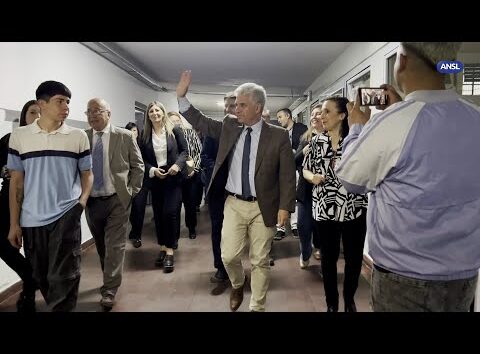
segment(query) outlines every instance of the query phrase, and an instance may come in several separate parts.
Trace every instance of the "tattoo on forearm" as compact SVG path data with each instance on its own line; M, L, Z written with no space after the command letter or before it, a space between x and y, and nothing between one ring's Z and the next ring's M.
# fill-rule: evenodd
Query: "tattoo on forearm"
M21 207L23 203L24 193L23 193L24 191L22 187L17 187L16 192L16 198L17 204L21 210Z

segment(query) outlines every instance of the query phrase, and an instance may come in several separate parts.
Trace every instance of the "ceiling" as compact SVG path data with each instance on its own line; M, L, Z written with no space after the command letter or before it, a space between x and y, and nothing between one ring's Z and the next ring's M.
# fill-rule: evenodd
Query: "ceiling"
M83 44L114 63L158 91L174 91L181 71L185 69L192 69L192 83L188 97L193 104L203 111L223 113L223 108L216 103L222 102L224 93L234 90L241 83L254 82L265 87L267 94L267 108L274 112L281 108L300 103L305 99L307 89L313 82L351 43L347 42L84 42Z

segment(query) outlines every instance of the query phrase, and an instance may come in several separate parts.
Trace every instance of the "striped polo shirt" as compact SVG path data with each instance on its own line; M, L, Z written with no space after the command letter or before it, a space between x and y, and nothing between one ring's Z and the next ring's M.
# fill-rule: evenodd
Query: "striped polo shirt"
M22 206L20 222L21 227L37 227L47 225L57 220L77 204L82 191L81 184L80 171L85 171L92 168L92 162L87 134L81 129L70 127L63 123L59 129L49 132L41 129L37 119L34 123L14 130L10 137L7 167L12 170L24 172L24 200Z
M405 101L397 103L375 116L363 127L357 124L353 125L345 141L343 158L337 169L337 175L346 189L353 193L371 193L367 215L369 252L375 264L400 275L425 280L449 280L470 278L476 275L480 266L480 109L454 92L446 90L412 92L405 97Z

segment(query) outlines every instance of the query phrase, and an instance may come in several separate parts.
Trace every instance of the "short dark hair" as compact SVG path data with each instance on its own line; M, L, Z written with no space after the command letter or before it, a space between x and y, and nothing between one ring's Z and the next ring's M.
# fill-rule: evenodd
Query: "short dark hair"
M25 126L27 125L26 120L26 114L29 108L33 105L38 104L36 100L31 100L26 103L25 104L22 109L19 122L19 126Z
M288 108L281 108L283 109L279 109L277 112L277 114L280 112L284 112L289 115L289 117L293 119L292 113L290 109Z
M55 81L45 81L39 85L36 91L36 100L42 99L48 102L50 98L56 95L62 95L71 98L71 91L62 83Z
M125 125L125 129L130 130L135 127L137 127L137 129L138 129L137 125L133 122L128 122L126 126Z

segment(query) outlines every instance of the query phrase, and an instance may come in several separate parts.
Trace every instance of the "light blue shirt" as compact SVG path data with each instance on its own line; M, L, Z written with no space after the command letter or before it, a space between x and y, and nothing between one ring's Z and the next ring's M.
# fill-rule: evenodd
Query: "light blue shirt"
M480 264L480 109L451 90L416 91L406 96L405 101L394 104L383 112L373 116L365 126L354 124L344 142L344 155L336 170L337 176L346 189L353 193L371 192L367 214L369 253L375 264L398 274L413 278L429 280L449 280L470 278L477 275Z
M242 164L244 144L248 126L244 126L242 133L240 135L234 148L233 156L231 160L226 187L225 187L227 191L237 194L242 195ZM255 165L263 120L261 118L257 123L251 126L252 130L251 135L251 144L249 160L249 182L252 196L257 197L256 192L254 179L255 175Z

